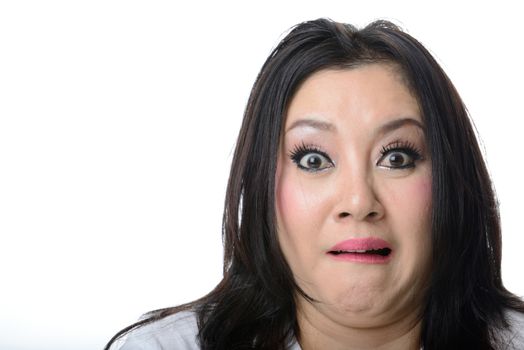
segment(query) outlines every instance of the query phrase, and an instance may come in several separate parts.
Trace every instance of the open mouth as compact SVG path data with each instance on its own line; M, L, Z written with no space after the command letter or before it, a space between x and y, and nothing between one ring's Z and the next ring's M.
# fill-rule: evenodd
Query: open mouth
M389 256L391 253L391 249L389 248L380 248L380 249L358 250L341 250L331 251L328 253L337 256L343 254L374 255L385 257Z
M370 236L372 237L356 238L351 238L338 243L326 251L327 255L338 261L354 262L364 264L387 264L392 259L393 253L390 243L383 239Z

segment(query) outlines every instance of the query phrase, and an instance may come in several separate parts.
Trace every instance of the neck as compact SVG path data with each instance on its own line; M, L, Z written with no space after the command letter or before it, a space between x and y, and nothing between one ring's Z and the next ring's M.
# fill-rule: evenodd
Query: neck
M420 343L421 321L415 317L407 317L395 322L375 327L352 327L346 324L341 324L331 319L316 309L314 305L306 302L298 309L298 323L300 331L299 342L302 350L330 349L337 350L362 350L366 349L389 350L416 350L420 349Z

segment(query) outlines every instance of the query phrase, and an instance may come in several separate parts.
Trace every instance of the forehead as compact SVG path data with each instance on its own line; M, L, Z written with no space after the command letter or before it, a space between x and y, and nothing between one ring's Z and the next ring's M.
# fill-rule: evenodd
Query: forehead
M422 118L416 98L412 95L398 69L393 64L374 63L347 69L328 69L319 71L313 74L303 82L292 99L288 107L285 125L286 129L299 119L312 118L336 124L342 121L350 121L352 125L357 124L361 126L387 122L391 119L405 117L416 119L422 124Z

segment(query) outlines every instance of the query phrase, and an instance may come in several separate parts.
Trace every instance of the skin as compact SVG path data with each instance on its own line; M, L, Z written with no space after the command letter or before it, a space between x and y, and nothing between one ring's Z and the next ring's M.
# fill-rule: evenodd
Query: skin
M333 69L316 72L301 85L289 105L277 164L276 181L276 196L278 235L281 248L299 286L315 302L308 302L301 295L296 296L300 332L299 341L303 350L320 349L419 349L420 317L430 264L431 168L419 106L393 65L375 63L348 69ZM328 251L336 244L349 238L377 237L388 241L392 249L391 259L385 265L336 260ZM416 150L418 157L401 149L406 145ZM297 155L296 149L301 147L307 150Z

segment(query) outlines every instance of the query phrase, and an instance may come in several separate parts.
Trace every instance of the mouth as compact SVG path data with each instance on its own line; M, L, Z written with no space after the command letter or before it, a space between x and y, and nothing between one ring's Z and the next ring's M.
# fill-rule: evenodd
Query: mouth
M390 255L392 251L391 249L386 247L386 248L375 249L363 250L342 250L330 251L327 253L337 256L343 254L357 254L374 255L378 255L384 257L386 257Z
M390 244L386 241L379 238L371 237L366 238L354 238L340 242L327 251L327 254L336 260L349 261L370 264L384 264L390 261L393 251Z

